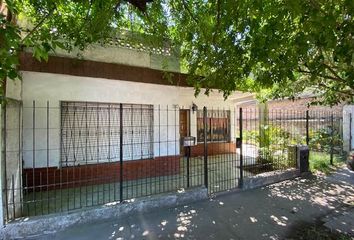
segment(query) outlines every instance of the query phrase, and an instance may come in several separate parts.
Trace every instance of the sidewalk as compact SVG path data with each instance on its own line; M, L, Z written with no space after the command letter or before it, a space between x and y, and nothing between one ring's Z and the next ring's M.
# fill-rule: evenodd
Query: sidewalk
M338 170L340 179L336 181L336 175L329 177L310 177L306 179L298 179L283 182L262 188L238 193L232 193L216 197L207 201L199 202L186 206L182 206L172 209L162 209L157 212L146 214L133 215L128 218L75 226L64 231L40 237L40 239L62 240L77 239L90 239L94 240L103 239L233 239L281 239L288 238L289 234L298 226L304 223L312 223L318 219L322 218L340 207L354 205L354 187L353 182L354 172ZM37 237L28 239L39 239Z
M324 222L324 226L332 231L336 231L346 233L354 238L354 196L345 200L345 205L341 208L337 209L330 214L321 220ZM354 172L349 170L348 168L342 168L337 171L333 174L327 177L326 180L332 182L338 182L346 184L351 184L351 186L354 186Z

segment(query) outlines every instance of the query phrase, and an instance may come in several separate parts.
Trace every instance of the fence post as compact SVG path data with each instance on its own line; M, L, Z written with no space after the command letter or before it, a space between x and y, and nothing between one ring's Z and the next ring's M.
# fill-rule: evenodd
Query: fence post
M240 147L240 175L239 184L239 188L242 188L243 186L243 124L243 111L241 107L239 110L239 126L240 142L241 142Z
M2 144L3 150L3 157L2 161L3 167L1 174L4 174L4 177L2 177L3 182L2 183L2 194L5 195L5 207L3 210L5 211L4 216L5 216L5 220L8 221L9 219L8 197L7 169L7 107L5 102L3 112L3 129L2 127L3 133L3 146Z
M208 189L208 154L207 137L207 109L205 106L203 109L203 119L204 137L204 184L207 189Z
M191 187L190 186L190 162L191 148L189 145L187 148L186 146L187 154L187 188Z
M309 110L306 110L306 145L309 146L310 137L309 136Z
M259 137L260 139L259 144L259 148L268 147L266 143L269 142L269 134L266 134L265 130L267 126L269 123L269 117L268 104L266 101L265 103L261 103L258 105L259 109L258 113L259 123Z
M3 153L3 149L2 140L3 136L5 136L3 132L2 131L3 129L1 125L2 121L0 121L0 149L1 147L0 156L0 227L1 229L4 225L4 211L3 198L2 198L4 193L3 180L3 166L2 162L3 158L2 159ZM2 119L2 113L3 105L0 104L0 119ZM5 153L6 155L6 152Z
M330 145L331 143L330 148L330 164L333 165L333 149L334 145L333 147L334 141L333 143L334 133L334 121L333 112L331 115L331 138Z
M350 113L349 116L349 153L352 149L352 113Z
M120 107L120 142L120 202L124 201L123 200L123 106L121 102Z

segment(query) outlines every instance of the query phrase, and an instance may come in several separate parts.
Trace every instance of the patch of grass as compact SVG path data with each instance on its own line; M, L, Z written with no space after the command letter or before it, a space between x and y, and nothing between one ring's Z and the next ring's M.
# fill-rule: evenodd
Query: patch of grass
M336 166L342 165L345 161L343 157L336 155L333 156L333 167L330 163L330 154L325 152L319 152L311 151L310 154L309 160L310 166L310 170L313 171L319 171L323 173L328 174L335 170Z

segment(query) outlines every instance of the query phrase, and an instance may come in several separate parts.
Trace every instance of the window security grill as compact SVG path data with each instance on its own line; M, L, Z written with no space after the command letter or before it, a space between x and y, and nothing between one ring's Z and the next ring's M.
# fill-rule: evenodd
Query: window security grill
M153 105L147 105L123 104L101 103L71 102L61 102L61 166L67 166L111 162L120 160L120 144L122 144L123 154L123 160L131 160L153 158ZM120 128L121 112L122 114L123 143L120 142Z

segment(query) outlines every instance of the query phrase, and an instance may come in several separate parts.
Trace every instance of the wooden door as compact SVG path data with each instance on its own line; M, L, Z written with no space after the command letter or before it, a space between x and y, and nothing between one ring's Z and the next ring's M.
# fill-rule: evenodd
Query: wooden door
M179 118L180 124L179 122L180 130L179 129L180 136L180 140L181 138L180 145L180 152L183 156L184 154L184 148L182 142L183 137L190 136L189 115L189 111L191 110L185 109L181 109L179 113Z

